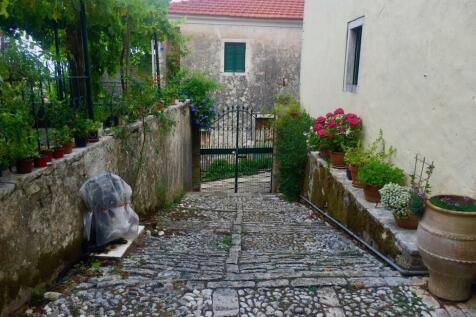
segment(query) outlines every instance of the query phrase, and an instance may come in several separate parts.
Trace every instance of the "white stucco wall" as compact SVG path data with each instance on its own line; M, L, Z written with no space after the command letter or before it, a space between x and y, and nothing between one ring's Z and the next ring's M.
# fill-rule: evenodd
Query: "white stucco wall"
M271 20L193 16L183 17L176 15L171 15L171 19L184 19L184 23L180 27L181 32L188 38L187 47L190 53L182 59L183 64L190 69L203 71L222 83L225 87L218 93L217 102L219 106L241 104L248 105L256 109L270 110L274 102L275 96L280 93L286 93L299 97L300 66L302 33L302 21ZM224 42L246 42L246 73L224 73Z
M419 153L434 161L436 168L432 178L433 193L455 193L476 196L476 0L418 0L406 1L372 0L305 0L305 11L301 75L301 100L306 109L313 115L327 112L339 106L350 112L358 113L364 120L366 142L372 141L382 127L386 141L398 149L394 162L408 172L412 171L414 155ZM361 16L366 16L363 28L359 86L358 93L343 92L343 83L346 43L347 23Z

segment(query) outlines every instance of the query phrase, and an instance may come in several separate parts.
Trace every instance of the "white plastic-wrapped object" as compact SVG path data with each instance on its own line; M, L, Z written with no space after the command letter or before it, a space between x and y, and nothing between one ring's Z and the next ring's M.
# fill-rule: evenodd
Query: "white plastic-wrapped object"
M128 239L136 237L138 233L139 218L130 206L132 193L132 189L123 179L116 175L108 172L105 172L97 176L89 178L80 188L81 195L87 206L89 211L84 217L84 231L86 240L90 241L93 235L95 238L92 242L98 247L120 238Z

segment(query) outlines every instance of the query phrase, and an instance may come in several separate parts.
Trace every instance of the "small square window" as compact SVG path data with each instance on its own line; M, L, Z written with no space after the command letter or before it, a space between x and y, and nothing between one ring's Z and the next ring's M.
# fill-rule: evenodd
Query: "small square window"
M246 43L225 42L224 51L224 72L237 72L241 73L245 72L245 65L246 47Z
M363 17L348 23L347 40L347 48L346 55L344 91L357 92L359 84L360 58L361 52L362 32L364 19Z

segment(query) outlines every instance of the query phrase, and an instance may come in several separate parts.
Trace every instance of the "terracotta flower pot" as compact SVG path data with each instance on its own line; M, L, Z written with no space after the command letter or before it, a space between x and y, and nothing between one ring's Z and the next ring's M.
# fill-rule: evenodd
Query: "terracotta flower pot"
M344 157L345 153L343 152L331 152L330 154L331 164L333 168L336 168L341 169L346 168L345 162L344 161Z
M429 289L431 293L441 298L452 301L466 301L471 295L471 285L476 276L476 212L462 212L454 211L434 206L429 199L426 204L426 209L417 231L417 244L424 263L428 267L430 275L429 282Z
M44 154L40 154L40 156L34 158L34 167L38 168L42 168L47 167L47 163L49 162L48 157L48 155Z
M352 176L349 166L347 166L346 171L346 176L348 180L352 180Z
M379 190L381 187L371 185L367 185L367 183L364 187L364 195L365 199L369 202L380 203L381 199L381 196Z
M32 172L34 164L34 160L31 158L29 159L24 159L16 160L16 169L17 173L22 174L27 174Z
M63 158L64 156L64 150L61 146L61 148L56 148L53 153L53 158L58 159Z
M349 167L352 177L352 183L353 187L359 188L363 188L364 186L364 184L358 180L358 174L359 166L355 166L350 164Z
M76 137L74 138L75 142L75 146L78 148L86 147L87 146L88 138L86 137Z
M323 159L326 159L330 157L330 151L328 150L321 150L323 151L319 151L319 157Z
M419 218L412 214L411 214L406 218L401 218L394 216L395 221L398 227L405 229L413 230L417 229L419 222Z
M64 152L64 154L71 154L73 151L73 146L74 144L72 143L68 143L70 144L66 144L63 146Z
M44 150L40 152L40 154L48 156L47 157L47 161L50 162L51 162L51 161L53 158L53 152L49 150Z

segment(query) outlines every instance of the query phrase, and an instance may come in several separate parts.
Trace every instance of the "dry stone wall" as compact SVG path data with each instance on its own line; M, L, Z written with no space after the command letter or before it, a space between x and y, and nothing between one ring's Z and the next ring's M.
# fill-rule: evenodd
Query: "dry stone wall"
M80 257L82 238L82 216L86 209L79 195L79 188L86 179L103 171L110 171L124 178L133 188L133 208L142 218L152 215L165 201L170 201L191 188L191 139L190 116L188 106L184 104L168 108L164 115L165 121L150 116L146 121L146 130L140 122L130 126L128 132L129 138L105 136L99 142L82 149L75 149L73 153L43 169L36 169L33 173L22 176L12 174L0 178L0 316L5 316L28 300L32 289L50 282L58 276L59 272ZM144 136L144 130L146 138L143 148L141 140ZM174 122L171 126L165 122Z

